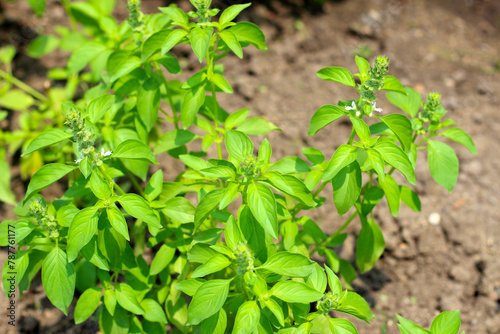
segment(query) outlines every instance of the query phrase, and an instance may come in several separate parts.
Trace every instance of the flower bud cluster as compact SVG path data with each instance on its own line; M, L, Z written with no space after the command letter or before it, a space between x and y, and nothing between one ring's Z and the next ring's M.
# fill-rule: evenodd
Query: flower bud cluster
M338 307L340 303L339 302L340 298L338 294L332 294L331 292L327 292L321 300L317 302L317 310L326 315L329 311L334 309Z
M211 20L212 13L210 10L211 0L191 0L191 3L197 10L198 11L190 16L197 18L199 26L207 26L208 24Z
M243 276L247 271L254 271L254 256L252 251L246 243L239 242L234 250L236 266L236 271L239 276Z
M413 120L414 125L413 126L414 130L418 133L423 134L427 131L424 127L424 123L431 122L431 124L439 122L441 116L438 111L438 109L441 105L441 94L436 92L430 92L427 97L427 101L424 105L423 110L419 114L418 119Z
M80 152L83 157L82 159L78 159L74 162L79 163L83 158L88 157L98 166L102 165L102 159L112 154L111 150L106 152L102 148L100 152L96 153L93 140L94 136L90 130L85 126L85 120L82 116L80 112L74 108L71 108L67 114L65 123L68 128L72 130L73 136L73 141L78 144L78 148Z
M129 17L127 20L134 32L139 32L141 28L144 24L143 17L144 16L141 10L141 1L139 0L128 0L127 8L129 12Z
M58 227L59 227L54 217L48 213L47 207L42 200L33 200L30 204L28 210L31 217L35 218L38 224L42 227L49 233L49 237L54 239L59 237L59 232Z
M434 92L430 92L427 97L427 101L424 105L424 109L420 117L424 122L427 121L434 121L439 119L435 119L437 115L436 114L437 109L440 105L441 100L441 96L440 93Z
M242 169L245 176L249 178L254 178L258 173L258 160L253 156L249 155L243 161L240 166Z
M358 86L359 94L360 92L360 98L357 105L353 102L352 107L345 109L350 111L354 107L356 117L360 117L362 113L372 117L373 115L373 111L381 112L382 109L376 107L376 96L375 91L381 89L384 84L384 77L388 71L389 61L387 57L378 55L375 60L374 65L369 71L369 78L362 84Z

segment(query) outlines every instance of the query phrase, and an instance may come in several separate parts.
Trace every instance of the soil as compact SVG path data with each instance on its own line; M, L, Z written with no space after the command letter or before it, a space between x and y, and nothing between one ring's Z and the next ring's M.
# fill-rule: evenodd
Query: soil
M308 146L320 149L330 158L336 148L349 137L349 124L338 122L312 137L306 136L310 118L320 106L356 96L351 88L318 79L314 72L326 66L343 66L355 72L354 53L364 53L372 60L378 54L386 54L391 60L390 73L398 77L404 85L412 87L424 95L433 91L441 91L443 104L449 114L475 141L479 153L475 157L458 144L452 144L460 160L460 177L451 195L433 181L427 167L426 156L422 155L416 171L418 183L415 188L422 200L422 213L416 213L404 207L397 218L392 217L385 204L376 210L376 218L384 234L387 250L373 270L357 278L352 286L370 302L377 317L370 326L349 316L361 333L399 333L395 317L396 312L428 328L432 319L441 311L460 309L463 331L475 334L498 334L500 330L500 212L498 208L500 183L500 114L497 107L500 103L500 2L475 0L453 1L410 0L402 1L363 0L329 1L323 6L311 6L312 0L257 1L241 18L262 25L270 49L263 52L249 47L243 62L232 56L223 61L236 93L222 96L219 101L229 112L250 106L252 114L265 117L287 131L270 133L267 137L273 146L273 158L278 159L286 155L301 155L301 147ZM50 0L45 18L36 18L22 0L11 3L0 0L0 46L14 41L21 51L15 61L16 74L38 89L43 89L43 76L48 68L68 56L63 54L50 55L38 61L29 59L24 53L27 44L36 34L64 23L64 13L59 3ZM98 331L97 322L90 321L77 326L49 303L37 280L18 305L18 329L23 333L94 333ZM327 233L333 233L342 223L331 203L331 186L322 191L328 203L312 215ZM339 255L352 261L359 223L348 227L351 233ZM199 65L193 56L184 60L187 66L183 76L187 78ZM143 1L145 12L154 12L155 7L168 5L162 1ZM385 113L396 112L395 108L380 101ZM11 206L3 206L2 217L10 217ZM8 332L7 320L1 320L0 332ZM0 293L0 305L7 305L6 297ZM163 159L163 166L171 166L172 160ZM19 189L19 175L14 175L14 182ZM122 10L115 14L120 18L127 16ZM0 252L2 263L7 253Z

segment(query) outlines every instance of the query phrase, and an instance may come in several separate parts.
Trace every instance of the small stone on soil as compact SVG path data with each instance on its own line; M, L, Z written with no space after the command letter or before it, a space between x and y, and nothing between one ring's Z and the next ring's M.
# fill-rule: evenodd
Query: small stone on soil
M441 220L441 217L439 213L435 212L429 215L428 220L429 224L434 225L439 225Z

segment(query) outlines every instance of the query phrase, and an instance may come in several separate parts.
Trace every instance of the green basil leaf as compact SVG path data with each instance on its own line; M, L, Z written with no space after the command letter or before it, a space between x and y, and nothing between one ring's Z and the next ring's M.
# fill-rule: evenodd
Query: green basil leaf
M12 89L3 94L0 100L0 107L2 107L14 110L24 110L32 106L35 102L34 98L30 95L20 90Z
M311 303L317 301L322 298L324 294L319 292L314 289L303 283L298 282L294 281L280 281L276 283L270 291L271 295L288 303L293 303L306 304Z
M272 148L269 141L265 138L262 142L259 148L258 157L258 162L265 164L269 164L272 153Z
M203 85L198 85L188 90L184 96L183 102L181 106L181 120L184 128L186 129L190 127L194 123L197 114L203 104L205 100L205 89Z
M201 326L201 333L224 334L227 326L227 315L224 309L222 308L217 313L206 319L202 321Z
M87 207L76 214L69 228L68 235L68 243L67 250L69 263L73 261L77 258L78 254L83 247L88 244L94 235L97 229L99 215L96 208L92 207Z
M458 179L459 165L459 161L453 149L448 145L438 141L432 140L428 140L428 162L430 171L432 176L436 182L445 188L450 192L452 191Z
M244 241L246 241L254 253L256 258L260 260L262 264L265 262L268 256L268 252L267 245L269 245L273 242L271 234L267 233L263 227L257 222L252 213L248 205L243 205L240 209L238 213L238 221L241 232L241 235Z
M324 162L325 158L323 154L320 150L314 148L308 147L302 147L302 152L311 163L316 164L320 164Z
M26 1L28 2L30 6L36 14L38 17L42 17L46 8L46 0L30 0Z
M175 7L159 7L158 9L162 12L168 14L172 21L177 24L184 27L188 26L189 20L189 18L186 13L179 8Z
M369 127L368 126L362 119L352 116L350 116L351 123L352 123L356 133L360 139L362 143L368 143L370 140L370 136L371 136Z
M396 315L399 322L398 325L402 334L431 334L431 332L425 329L413 322L404 318L397 314Z
M365 273L373 268L375 264L383 253L385 248L385 241L381 229L370 217L370 219L362 218L362 227L358 236L356 252L356 263L361 273Z
M238 40L238 37L230 30L225 30L220 32L219 31L219 35L226 45L241 59L243 58L243 53L242 48Z
M91 157L84 157L79 163L79 168L81 172L86 179L90 176L92 172L93 164L90 158Z
M263 118L259 117L252 117L242 122L238 127L238 131L242 132L248 135L263 135L267 134L272 131L276 130L279 131L283 131L271 122Z
M125 283L120 283L115 285L115 292L117 301L120 306L134 314L142 315L145 314L145 311L139 302L136 291L129 285ZM115 311L116 314L116 308Z
M31 179L26 192L26 195L23 201L23 205L25 203L36 193L54 183L76 168L75 166L69 166L64 164L58 163L54 163L45 165L35 172Z
M95 99L90 102L87 108L87 112L89 116L92 123L95 123L100 120L111 107L112 107L116 100L116 97L113 95L103 95Z
M289 174L296 173L309 172L310 168L308 164L303 160L297 157L292 156L288 156L278 161L271 166L268 170L268 172L278 172L282 174Z
M197 56L200 63L203 61L206 56L210 43L211 38L213 34L213 27L200 28L202 27L196 27L190 31L190 39L192 48L194 52Z
M174 257L176 249L173 245L165 243L160 248L156 254L151 264L150 271L149 275L154 275L158 274L166 268L170 263Z
M237 183L229 183L229 184L225 189L224 195L223 196L219 204L219 210L223 210L231 203L236 199L236 197L239 193L239 184Z
M240 306L236 315L235 324L233 329L232 334L242 334L253 333L256 328L259 321L260 315L260 309L255 300L247 301Z
M187 130L179 129L175 130L169 131L159 138L155 147L154 152L155 155L183 146L192 141L201 137L192 132Z
M402 185L398 187L400 188L400 190L401 200L409 207L414 211L416 212L420 212L421 210L421 204L420 200L418 196L413 190L406 186Z
M233 215L231 215L226 223L224 231L224 235L227 246L231 249L235 249L238 243L242 241L242 237L240 229L238 225L235 220Z
M72 134L66 132L60 129L50 129L43 132L31 141L26 149L21 156L24 157L36 151L41 149L55 144L64 141L73 137Z
M112 205L106 208L107 216L110 223L112 227L124 237L128 242L130 239L128 230L128 226L125 219L123 215L116 205Z
M380 202L384 195L384 191L379 187L370 187L363 197L362 206L361 205L362 210L362 214L366 216L366 215L370 214L375 206Z
M369 306L365 299L356 293L351 291L347 291L347 295L340 305L333 309L335 310L349 314L354 316L369 323L369 321L375 318L375 315L371 311Z
M433 334L457 334L460 328L461 322L459 314L459 310L454 311L446 311L439 314L433 321L430 328L430 332Z
M335 121L345 115L347 115L346 111L336 106L330 105L324 105L315 112L313 116L309 127L308 136L312 136L316 134L320 130L329 124Z
M190 201L183 197L173 197L165 202L166 207L161 210L165 215L173 220L184 224L189 223L194 221L195 213L195 208Z
M398 139L404 151L409 151L410 147L413 142L413 137L412 139L413 132L410 120L406 116L399 114L391 114L383 117L377 117L381 120L391 129Z
M79 298L75 308L74 314L75 320L75 324L81 323L88 319L95 311L99 305L101 297L102 288L92 287L85 290Z
M179 44L180 41L188 35L188 32L184 30L180 29L176 29L171 32L166 39L162 47L161 52L162 55L166 55L175 45Z
M222 179L232 179L236 177L235 169L228 166L221 165L216 167L211 167L200 170L200 173L207 177L211 178Z
M282 327L283 325L284 327L284 317L283 310L281 307L274 299L270 298L265 301L266 306L274 315Z
M395 217L397 217L399 210L401 199L399 187L395 179L391 175L387 175L383 180L379 180L379 183L383 190L386 196L391 214Z
M227 130L230 130L235 127L241 124L247 118L249 111L248 107L243 109L239 110L229 115L224 122L224 124Z
M118 304L112 316L109 312L107 308L102 308L101 311L99 321L99 326L102 330L103 333L108 333L125 334L129 333L130 323L129 317L129 313L121 307Z
M191 276L193 278L200 278L219 271L231 265L231 261L227 257L223 255L218 253L213 256L206 262L202 264L202 265L195 269Z
M265 269L279 275L293 277L306 277L310 275L314 270L312 261L303 255L294 253L284 252L278 252L269 257L265 263L261 266L257 268L261 269Z
M477 154L477 150L475 145L472 139L466 132L461 129L457 128L451 128L445 130L438 135L440 135L450 139L459 143L463 145L468 149L471 154Z
M416 184L415 173L412 165L406 153L398 146L392 142L386 141L381 141L383 142L378 142L375 146L376 151L378 151L386 162L401 172L410 183L414 185Z
M222 198L225 189L217 189L210 192L203 197L196 208L195 213L194 224L195 222L195 227L194 232L198 229L207 217L216 209Z
M355 161L357 156L357 152L355 147L350 145L342 145L337 148L332 158L322 177L322 181L326 182L330 180L336 176L338 172L348 165Z
M360 73L362 76L366 76L369 74L370 66L369 62L365 59L361 57L357 56L355 56L355 61L359 69Z
M373 169L375 170L378 175L379 180L383 180L385 177L385 164L381 154L376 150L374 149L368 149L364 151L366 151L368 159L368 161Z
M239 162L243 161L247 156L252 156L254 147L252 142L248 136L243 133L239 131L233 130L229 130L226 134L226 138L225 142L228 153Z
M199 279L186 279L188 280L179 281L174 284L175 288L189 296L193 296L201 285L205 282L205 280Z
M160 220L157 214L143 198L135 194L126 194L118 197L118 201L128 214L134 217L147 223L150 229L162 229L162 224L161 226Z
M90 41L85 43L74 52L70 57L67 64L68 74L75 74L79 72L84 69L87 64L98 56L98 55L106 50L106 46L99 42L94 41Z
M407 95L407 94L405 89L396 77L390 75L386 75L385 77L384 75L384 81L382 89L383 90L399 93L403 95Z
M11 261L5 261L2 270L2 282L4 291L7 297L9 297L11 285L18 286L23 278L29 267L29 254L27 250L23 251L19 250L15 253L14 258L10 258ZM18 288L22 291L21 287ZM15 273L14 275L11 273Z
M128 159L137 160L145 160L153 164L157 165L158 163L153 154L150 148L145 144L138 140L130 139L123 142L113 151L112 156L114 158Z
M354 78L350 71L344 68L340 67L327 67L317 71L317 74L320 79L324 80L337 82L348 86L355 87L355 83Z
M156 53L157 51L161 49L166 40L173 31L172 29L164 29L153 34L145 41L142 49L141 58L141 62L143 63Z
M0 225L0 246L4 247L17 245L33 231L37 226L29 221L24 220L14 221L8 220L4 220ZM15 231L15 234L12 232Z
M231 86L227 80L220 74L218 73L214 73L211 79L212 82L224 92L231 94L233 93L233 90Z
M167 323L167 319L165 315L165 313L161 305L156 301L152 299L148 298L141 300L140 304L144 310L144 318L149 321L158 323L165 324Z
M108 60L108 71L111 76L110 82L114 82L120 78L128 74L141 66L141 64L139 57L127 55L124 60L123 58L120 62L117 62L118 65L115 68L114 66L112 71L109 70L109 64L117 61L113 57L113 53Z
M98 171L94 170L91 174L91 176L89 182L90 187L95 196L100 199L105 200L110 198L112 194L111 189L111 185L100 176Z
M229 7L224 10L219 19L219 24L222 25L232 21L240 12L251 5L251 3L245 3L247 4L242 4L229 6Z
M156 62L164 66L167 70L169 72L173 74L182 74L182 70L178 61L173 55L166 53L168 54L164 54L162 58L156 60Z
M230 280L224 280L216 279L204 283L198 288L188 308L188 325L195 325L217 313L223 306L228 296Z
M100 269L107 271L109 271L109 267L108 262L98 247L97 236L93 236L89 243L81 249L81 254L84 256L86 260L90 262Z
M66 315L68 315L68 308L72 301L74 293L76 277L73 264L68 262L67 254L60 248L57 246L52 249L43 262L42 269L42 283L44 288L51 303L59 309Z
M340 281L338 277L329 267L325 265L325 267L328 279L328 284L332 293L332 294L336 294L340 296L342 292L342 286Z
M275 238L278 238L278 230L277 207L274 195L268 187L259 183L252 182L248 187L247 193L248 197L248 205L253 215L266 232Z
M162 193L163 187L163 171L160 169L152 175L149 182L146 186L145 191L144 189L145 194L145 198L150 202L157 198Z
M158 118L158 113L160 105L160 92L157 81L153 78L148 78L140 88L137 95L137 102L136 106L139 117L145 125L148 132L153 128Z
M218 252L211 248L210 245L203 243L197 243L192 246L187 255L187 258L189 262L196 263L204 263L208 261L211 257L218 253Z
M191 155L180 155L179 158L183 163L194 170L198 171L200 170L208 167L207 163L204 159Z
M414 118L417 114L422 104L422 100L420 94L412 88L406 87L404 88L406 95L400 93L392 92L387 92L386 96L389 102L406 112Z
M316 203L314 202L313 197L311 193L307 188L304 183L295 177L290 175L282 175L276 172L268 172L265 176L273 185L281 191L299 200L305 204L310 207L315 207Z
M239 42L249 43L253 45L260 50L266 50L267 48L264 35L260 28L256 25L252 23L248 22L240 22L226 30L232 32L237 38Z
M360 167L357 161L354 161L340 170L332 180L333 190L333 198L339 215L343 215L352 207L359 197L361 190L362 176Z
M311 273L306 279L305 283L313 288L319 292L325 292L325 291L327 284L327 276L326 276L324 271L318 263L314 263L313 265L313 269Z
M35 38L29 45L27 49L27 53L29 57L35 58L39 58L45 55L50 53L58 47L60 43L60 41L56 36L52 35L42 35Z
M337 318L328 318L330 329L332 334L358 334L358 332L354 325L349 321L345 319Z

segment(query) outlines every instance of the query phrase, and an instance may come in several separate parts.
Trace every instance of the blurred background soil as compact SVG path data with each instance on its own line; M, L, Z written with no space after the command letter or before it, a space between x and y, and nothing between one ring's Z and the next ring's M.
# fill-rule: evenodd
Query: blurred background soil
M461 309L462 329L471 334L500 334L500 214L499 202L500 176L500 1L496 0L404 0L399 1L365 0L328 1L322 6L314 0L258 0L239 20L252 21L261 26L267 38L268 50L263 52L249 47L242 62L235 57L224 58L225 71L235 91L234 95L220 94L220 104L230 112L249 106L252 115L265 117L286 131L270 133L267 137L272 144L275 161L286 155L301 155L301 148L305 146L321 149L330 158L336 148L347 140L350 130L349 122L336 122L312 137L307 136L310 118L320 106L355 97L356 92L348 87L318 79L315 72L323 67L342 66L356 72L355 53L372 61L378 53L390 57L390 74L397 76L405 86L411 86L423 95L435 91L441 92L443 105L448 111L447 117L455 120L475 141L479 153L475 157L458 144L453 143L460 160L459 181L451 194L433 181L427 167L425 154L419 157L416 189L422 201L422 213L415 213L404 206L397 218L392 217L384 203L376 211L376 219L380 224L386 240L386 252L373 270L357 278L352 286L370 302L377 317L370 326L349 316L361 333L398 333L395 312L428 328L432 319L441 311ZM15 64L15 75L39 90L44 90L44 75L51 66L59 66L69 55L57 52L36 61L25 55L26 46L39 34L54 32L54 26L68 24L60 2L49 0L45 17L37 18L24 1L0 1L0 46L13 43L18 49ZM94 320L75 326L72 317L67 318L49 303L38 278L18 305L18 330L23 333L95 333L99 328ZM322 191L328 203L311 214L327 233L333 233L344 221L337 215L331 200L331 186ZM359 224L352 224L349 237L338 255L353 261ZM177 55L184 66L183 80L200 67L196 59L181 50ZM167 180L171 180L183 166L168 158L161 158ZM157 7L168 5L169 1L143 0L143 12L154 13ZM16 166L12 166L14 187L20 200L25 186L16 174ZM115 16L121 20L127 17L124 0L119 0ZM379 93L384 114L397 111ZM1 218L12 218L11 207L1 206ZM0 333L13 331L2 316ZM0 306L8 305L3 291L0 295ZM214 1L214 6L225 7L229 1ZM189 8L188 1L180 1L180 7ZM6 252L1 251L0 263L4 263Z

